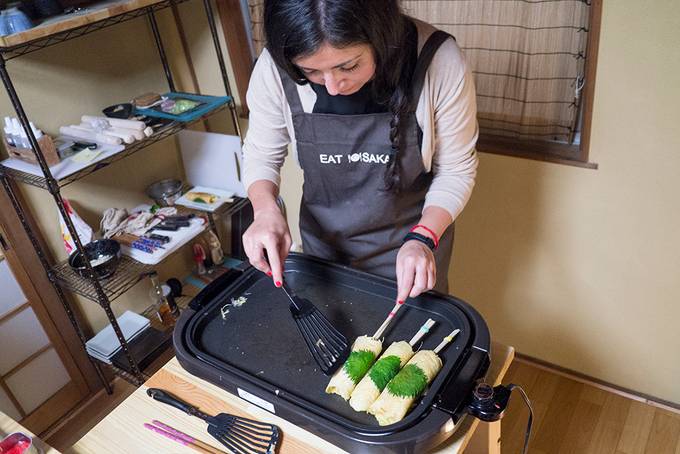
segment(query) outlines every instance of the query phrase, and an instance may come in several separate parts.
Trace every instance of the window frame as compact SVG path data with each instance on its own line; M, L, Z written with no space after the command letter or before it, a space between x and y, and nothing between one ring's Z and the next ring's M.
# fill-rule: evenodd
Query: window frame
M476 149L480 152L535 160L592 169L598 169L598 164L589 161L590 143L592 127L592 116L602 13L602 0L579 0L589 1L590 11L590 22L586 47L585 81L583 89L580 109L581 121L580 142L572 145L555 142L516 139L504 136L480 135ZM245 93L254 61L251 51L244 46L229 46L230 59L240 68L245 68L245 74L235 82L241 98L243 115L247 116L248 109L246 104ZM249 35L245 28L245 23L241 22L240 27L223 27L227 43L244 38L237 35ZM230 4L230 8L218 8L221 19L225 22L225 17L234 15L228 13L237 5L239 9L243 6L239 0L219 0L218 6L222 3Z
M586 47L585 81L582 93L580 143L571 145L554 142L515 139L506 137L489 135L481 135L477 143L477 151L481 152L529 159L593 169L598 169L598 164L589 161L590 143L592 127L592 116L597 67L602 10L602 0L590 0L590 22Z

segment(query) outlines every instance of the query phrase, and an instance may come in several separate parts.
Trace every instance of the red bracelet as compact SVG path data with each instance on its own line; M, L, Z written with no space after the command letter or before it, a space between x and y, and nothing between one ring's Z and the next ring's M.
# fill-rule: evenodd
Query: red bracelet
M439 243L439 239L437 235L429 228L426 226L421 224L417 224L411 228L410 232L414 232L417 228L421 228L430 234L433 238L435 249L438 247Z

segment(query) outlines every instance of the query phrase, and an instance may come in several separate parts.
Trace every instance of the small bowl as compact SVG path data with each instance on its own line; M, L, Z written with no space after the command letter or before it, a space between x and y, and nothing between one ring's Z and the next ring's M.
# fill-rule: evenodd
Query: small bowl
M32 438L24 433L19 432L15 432L8 435L0 440L0 452L8 452L12 451L21 452L26 452L32 445Z
M120 260L121 253L121 249L120 245L117 241L109 239L102 239L93 241L84 246L86 257L90 262L97 278L103 279L110 277L115 271ZM71 267L81 276L87 278L88 276L85 260L78 250L70 255L68 262Z
M183 184L180 180L174 179L164 179L149 185L146 191L147 195L157 204L164 207L174 205L175 201L181 197Z
M133 105L130 103L123 103L110 106L102 110L105 116L112 118L123 119L128 119L131 117L133 110Z

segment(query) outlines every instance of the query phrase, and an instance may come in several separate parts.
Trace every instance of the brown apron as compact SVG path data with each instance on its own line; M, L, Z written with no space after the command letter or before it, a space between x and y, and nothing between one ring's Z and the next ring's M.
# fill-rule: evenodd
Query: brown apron
M417 123L415 112L427 69L436 50L450 35L437 30L428 38L418 57L413 77L412 92L413 105L406 121L405 136L397 156L400 166L400 191L396 193L384 190L384 173L389 159L393 159L391 144L389 140L391 113L351 115L304 113L295 82L284 71L279 70L284 90L291 110L299 162L304 172L304 181L300 212L300 227L304 253L396 280L395 268L397 254L407 231L420 220L426 194L434 177L424 169L420 148L421 132ZM437 270L436 290L447 293L447 274L452 251L454 229L452 224L443 234L435 254Z

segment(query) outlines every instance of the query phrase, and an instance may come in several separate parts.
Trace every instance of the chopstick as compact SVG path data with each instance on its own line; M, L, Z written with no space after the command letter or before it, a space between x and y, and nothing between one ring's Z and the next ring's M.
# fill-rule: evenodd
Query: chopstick
M428 319L425 323L413 337L409 342L409 344L412 348L424 335L426 335L432 327L436 322L432 319Z
M225 452L213 447L182 432L156 420L152 420L152 424L144 423L144 427L156 433L193 449L204 454L226 454Z
M374 339L379 339L387 328L400 308L404 305L404 301L398 301L388 315L386 319L376 332L372 337Z
M457 336L460 331L460 329L455 329L452 333L445 337L439 345L434 349L434 353L437 354Z

